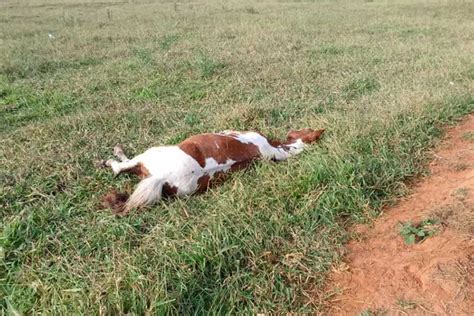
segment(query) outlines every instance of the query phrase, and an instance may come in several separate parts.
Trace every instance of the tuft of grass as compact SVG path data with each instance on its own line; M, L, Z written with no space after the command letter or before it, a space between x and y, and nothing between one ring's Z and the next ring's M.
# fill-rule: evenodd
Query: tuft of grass
M467 132L462 135L462 137L463 139L471 142L474 142L474 132Z
M216 74L217 72L225 67L225 64L214 59L204 54L200 53L197 58L195 64L196 68L198 69L199 73L202 78L208 78Z
M427 219L415 224L410 222L402 223L399 230L402 237L407 245L411 245L416 243L420 243L430 237L435 235L438 231L438 227L439 221L435 219Z
M259 14L258 10L251 6L249 6L245 8L245 12L251 14Z
M359 97L365 95L369 94L379 89L380 85L376 79L372 77L367 77L365 78L357 79L353 80L347 85L343 89L342 93L346 100L351 100Z
M151 50L147 49L139 48L132 48L132 50L137 57L139 59L145 64L152 64L154 63L154 59L153 59Z
M469 189L465 187L462 187L455 190L452 195L458 200L462 202L463 201L469 196L470 192L470 190Z
M457 230L462 233L473 234L474 232L474 221L473 217L474 213L472 207L466 199L469 194L467 190L463 189L459 189L455 195L457 201L450 204L441 206L433 210L433 217L437 220L443 225L450 227Z
M414 301L402 299L399 299L397 302L398 307L402 310L404 311L407 310L412 310L417 308L417 307L421 305Z
M323 46L313 53L315 53L327 55L338 55L343 53L344 51L343 49L338 47L332 46Z
M194 126L195 126L201 123L201 119L199 117L196 113L190 113L186 115L185 120L186 124L190 125L191 127Z
M366 309L362 311L359 315L360 316L380 316L387 315L388 311L386 309L382 308L379 308L375 309Z
M178 35L174 34L166 34L165 36L161 37L158 41L160 48L164 50L169 50L173 44L174 44L178 41L179 37Z

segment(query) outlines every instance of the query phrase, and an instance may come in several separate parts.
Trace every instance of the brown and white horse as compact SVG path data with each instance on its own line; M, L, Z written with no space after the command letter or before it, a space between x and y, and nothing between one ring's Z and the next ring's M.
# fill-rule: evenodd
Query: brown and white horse
M163 146L151 148L132 159L128 159L119 145L114 148L114 154L121 162L111 159L102 162L102 166L111 167L115 175L125 172L136 174L142 179L130 197L122 193L110 193L104 197L104 206L114 209L117 214L124 215L134 208L150 205L157 201L163 196L182 196L204 191L210 186L223 180L226 174L247 167L253 160L262 159L277 161L284 160L301 152L305 146L318 140L325 130L304 129L289 132L286 141L281 142L270 140L258 132L246 132L226 131L218 133L209 133L192 136L175 146Z

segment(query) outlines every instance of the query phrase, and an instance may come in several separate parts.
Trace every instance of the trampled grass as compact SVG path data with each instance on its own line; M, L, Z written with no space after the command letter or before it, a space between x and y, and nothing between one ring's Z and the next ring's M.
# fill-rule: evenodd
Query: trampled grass
M330 293L323 292L325 276L342 253L348 225L375 215L383 203L404 192L404 182L422 173L427 151L442 134L441 126L473 111L473 7L471 2L425 1L264 1L130 2L60 0L32 0L28 1L3 1L0 6L0 99L1 167L0 210L2 218L0 262L0 308L8 312L57 314L184 313L257 311L320 311ZM116 218L107 211L97 211L98 197L113 188L126 189L136 181L126 176L114 179L109 171L94 169L94 160L110 156L113 145L121 142L132 155L154 145L175 143L195 133L228 129L257 129L274 137L283 137L289 129L307 127L328 129L323 141L297 158L281 163L256 163L251 169L236 175L224 185L200 196L162 201L152 209L123 218Z

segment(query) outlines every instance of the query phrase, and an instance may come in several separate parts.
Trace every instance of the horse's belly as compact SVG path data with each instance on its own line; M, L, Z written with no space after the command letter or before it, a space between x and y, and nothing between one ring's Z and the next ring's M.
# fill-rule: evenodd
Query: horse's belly
M248 165L253 159L248 159L244 161L235 161L229 158L224 161L218 161L211 157L205 159L205 163L203 167L192 157L174 145L169 147L158 147L150 149L143 154L141 161L151 176L157 176L163 179L166 185L166 191L171 195L183 196L204 191L212 184L216 184L222 182L232 170L239 170Z

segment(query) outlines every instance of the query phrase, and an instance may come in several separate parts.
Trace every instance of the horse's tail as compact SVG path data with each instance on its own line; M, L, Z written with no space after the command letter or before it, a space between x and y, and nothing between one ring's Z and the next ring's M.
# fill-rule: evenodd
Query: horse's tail
M162 190L164 182L161 178L152 176L142 180L137 186L135 190L126 202L123 209L122 214L126 214L131 210L139 207L151 205L160 199L162 194Z

